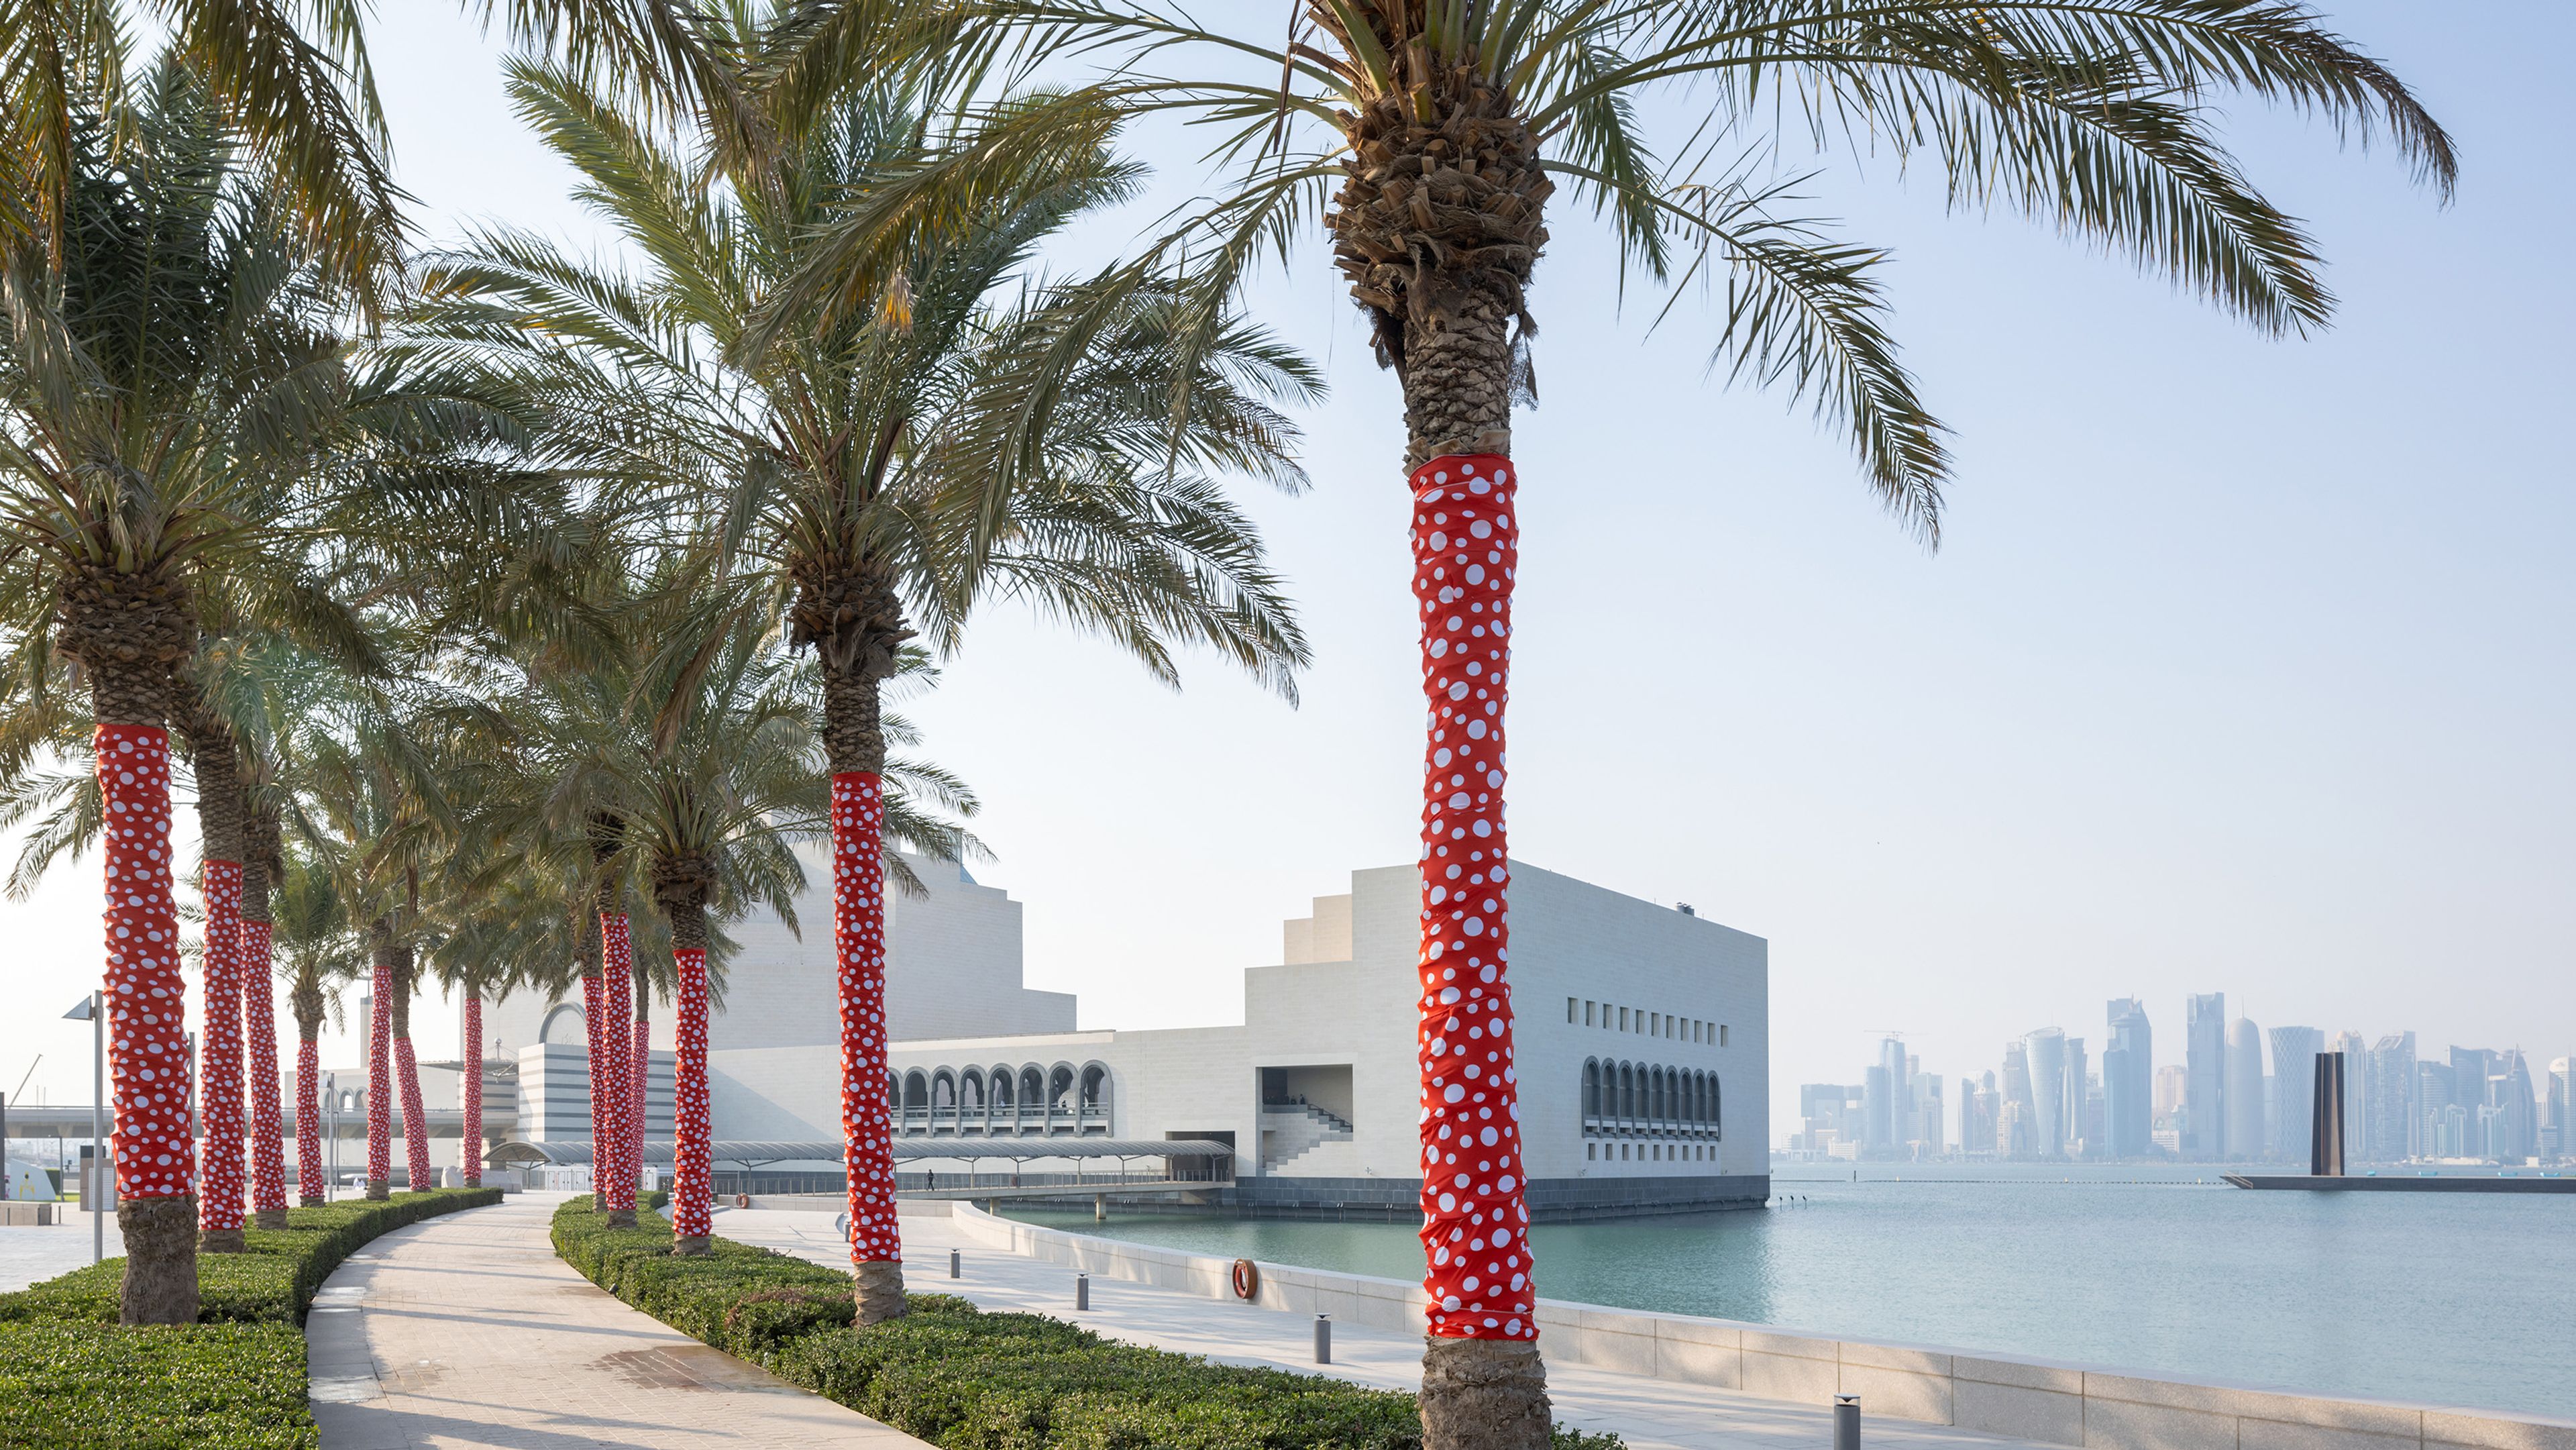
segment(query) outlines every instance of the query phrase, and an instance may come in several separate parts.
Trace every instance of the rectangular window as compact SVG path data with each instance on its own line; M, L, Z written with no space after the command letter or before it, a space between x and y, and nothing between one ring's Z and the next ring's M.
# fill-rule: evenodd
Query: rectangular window
M1620 1030L1624 1031L1628 1030L1629 1008L1623 1006L1619 1008Z
M1705 1037L1705 1024L1696 1018L1692 1020L1692 1040L1695 1044L1703 1042Z
M1597 1158L1597 1144L1586 1143L1587 1155L1587 1160L1593 1160Z
M1579 999L1570 997L1567 1000L1568 1021L1571 1025L1576 1019L1577 1003Z
M1584 1008L1583 1026L1595 1026L1595 1004L1586 1000Z
M1725 1024L1721 1024L1718 1029L1718 1044L1722 1047L1727 1046L1728 1036L1728 1029Z

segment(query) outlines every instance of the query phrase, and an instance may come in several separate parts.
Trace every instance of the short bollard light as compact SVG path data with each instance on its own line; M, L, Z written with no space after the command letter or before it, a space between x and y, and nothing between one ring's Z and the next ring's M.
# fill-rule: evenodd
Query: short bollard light
M949 1278L956 1279L961 1278L961 1251L952 1247L949 1259Z
M1834 1400L1834 1450L1860 1450L1860 1405L1858 1395L1837 1395Z
M1321 1364L1331 1364L1331 1323L1328 1315L1318 1313L1314 1326L1314 1362Z
M1078 1273L1075 1296L1075 1307L1077 1311L1086 1311L1090 1308L1089 1301L1090 1295L1088 1275Z

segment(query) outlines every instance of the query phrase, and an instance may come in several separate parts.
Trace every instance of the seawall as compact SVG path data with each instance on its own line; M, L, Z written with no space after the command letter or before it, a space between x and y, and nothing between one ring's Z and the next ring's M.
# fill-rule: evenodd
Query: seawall
M1542 1353L1552 1361L1587 1365L1767 1399L1823 1406L1837 1394L1858 1394L1866 1416L1882 1416L2089 1450L2576 1450L2576 1422L2401 1402L2325 1397L1924 1346L1849 1341L1752 1324L1541 1299L1537 1313ZM952 1211L957 1226L980 1243L1090 1273L1220 1299L1232 1298L1231 1261L1005 1220L961 1202ZM1404 1333L1423 1323L1424 1302L1419 1284L1260 1261L1257 1306Z

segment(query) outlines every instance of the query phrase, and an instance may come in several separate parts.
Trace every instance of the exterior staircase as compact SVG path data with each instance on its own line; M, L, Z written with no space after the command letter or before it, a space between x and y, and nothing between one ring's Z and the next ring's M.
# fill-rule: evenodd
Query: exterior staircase
M1353 1138L1353 1125L1347 1120L1303 1101L1288 1103L1264 1103L1262 1111L1262 1173L1276 1173L1300 1156L1325 1143L1350 1142Z

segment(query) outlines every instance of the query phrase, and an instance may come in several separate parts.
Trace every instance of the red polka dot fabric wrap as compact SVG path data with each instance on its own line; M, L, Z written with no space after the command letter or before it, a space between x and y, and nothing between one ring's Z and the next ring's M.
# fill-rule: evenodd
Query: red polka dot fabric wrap
M482 1080L486 1049L482 1024L482 1005L478 996L468 993L463 1006L463 1047L461 1069L462 1144L460 1152L463 1186L479 1188L482 1151Z
M706 1074L708 994L704 951L683 948L674 952L677 983L675 1038L675 1161L670 1213L676 1236L703 1237L712 1234L709 1206L711 1124Z
M614 1135L613 1102L608 1086L608 1056L600 1047L607 1010L605 986L599 972L586 972L581 978L588 1073L589 1103L594 1150L593 1175L597 1206L605 1209L606 1184L611 1175L610 1144Z
M390 1002L393 989L390 964L380 960L373 967L371 982L372 1001L367 1068L366 1113L368 1139L366 1176L370 1183L389 1182L391 1157L391 1104L398 1091L392 1079Z
M411 1190L418 1191L437 1186L431 1158L431 1135L420 1086L414 1045L409 1037L397 1037L394 1046L400 1087L408 1183Z
M1418 1049L1421 1074L1422 1199L1429 1333L1445 1337L1530 1340L1536 1338L1509 992L1504 729L1509 657L1510 600L1516 565L1515 477L1509 460L1491 455L1439 457L1413 473L1412 541L1428 716L1424 789Z
M240 938L241 866L235 862L211 858L201 863L200 896L204 915L203 958L205 1025L201 1040L202 1121L205 1143L199 1191L199 1227L209 1232L242 1228L244 1194Z
M649 1045L649 1021L639 1016L633 1021L628 1061L629 1069L629 1130L628 1137L629 1163L640 1166L644 1161L647 1142Z
M195 1156L190 1135L184 1006L170 850L170 755L167 731L151 726L100 723L94 730L95 767L102 794L105 891L104 945L109 1064L114 1113L113 1148L118 1196L137 1199L179 1196L191 1191Z
M270 922L244 920L240 932L243 1029L248 1057L249 1129L251 1137L251 1190L253 1207L262 1211L286 1208L281 1135L282 1124L275 1027L272 926Z
M604 1204L611 1211L634 1210L638 1164L633 1157L633 1121L632 1084L628 1062L633 973L633 957L627 917L621 913L602 913L600 919L603 944L601 1026L591 1050L603 1059L594 1071L594 1085L605 1090L607 1104L605 1150L594 1152L595 1170L605 1173Z
M305 1204L320 1204L326 1200L324 1175L326 1170L321 1133L319 1049L316 1040L299 1039L297 1061L298 1107L296 1115L298 1199Z
M872 772L834 774L831 785L831 825L835 903L835 944L842 1045L842 1108L853 1263L900 1261L886 1085L884 878L882 856L883 782Z

